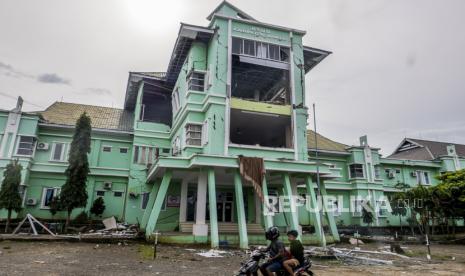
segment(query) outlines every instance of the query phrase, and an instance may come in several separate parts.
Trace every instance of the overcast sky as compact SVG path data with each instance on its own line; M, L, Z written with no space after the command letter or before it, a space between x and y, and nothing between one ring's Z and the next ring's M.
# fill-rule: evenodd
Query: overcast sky
M348 144L357 144L359 136L367 134L371 146L381 147L384 154L390 154L405 136L410 137L461 143L465 143L465 30L465 0L350 0L230 0L233 4L261 21L306 30L304 43L309 46L330 50L334 53L308 74L306 80L308 104L317 103L318 132L334 140ZM25 100L24 110L42 110L55 101L61 101L118 107L122 107L129 71L162 71L166 69L177 34L180 22L207 25L206 16L219 4L220 0L125 0L36 1L0 0L0 108L11 110L20 94Z

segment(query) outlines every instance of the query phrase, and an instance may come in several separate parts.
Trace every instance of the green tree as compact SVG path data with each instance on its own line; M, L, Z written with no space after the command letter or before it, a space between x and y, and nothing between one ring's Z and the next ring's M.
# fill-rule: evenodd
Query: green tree
M77 121L74 133L68 160L69 164L65 172L66 177L66 181L61 190L60 197L60 202L63 209L67 211L67 217L65 227L65 232L66 232L70 223L71 212L76 208L85 207L87 202L88 197L86 189L86 185L87 177L89 172L88 153L90 153L91 135L91 119L84 112Z
M97 197L94 201L92 206L90 210L90 213L98 217L102 215L106 207L104 201L103 197Z
M6 209L8 212L7 216L7 220L5 228L5 233L8 231L11 220L12 210L17 212L21 211L22 201L21 197L19 193L19 189L21 181L21 173L22 167L19 163L18 160L14 160L6 166L4 173L4 177L1 188L0 193L0 209Z
M52 215L52 219L56 214L57 212L62 210L62 209L59 196L54 196L56 197L53 197L49 205L49 210Z
M363 205L362 203L362 219L364 223L368 224L370 227L374 220L374 216L373 212L374 212L373 208L371 206L369 201L365 201Z

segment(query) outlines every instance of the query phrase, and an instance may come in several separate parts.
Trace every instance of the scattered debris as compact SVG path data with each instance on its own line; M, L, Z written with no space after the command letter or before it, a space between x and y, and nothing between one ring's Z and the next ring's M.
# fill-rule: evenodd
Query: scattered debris
M54 236L56 236L56 234L51 231L45 226L30 214L28 213L25 218L21 221L13 232L12 234L14 235L18 233L18 232L26 221L27 219L30 225L30 229L32 229L33 233L33 235L37 236L38 234L37 230L35 226L35 222L37 224L43 229L51 235Z
M44 261L34 261L34 263L43 264L46 262Z
M111 217L106 219L103 219L102 222L104 224L105 228L105 230L108 230L117 229L117 225L116 220L114 216Z
M219 250L212 249L206 252L202 252L198 253L195 254L205 257L213 257L215 258L220 257L224 257L224 256L220 254L228 254L226 253L228 252Z
M358 239L354 238L350 238L349 241L350 244L355 245L364 244L364 242Z

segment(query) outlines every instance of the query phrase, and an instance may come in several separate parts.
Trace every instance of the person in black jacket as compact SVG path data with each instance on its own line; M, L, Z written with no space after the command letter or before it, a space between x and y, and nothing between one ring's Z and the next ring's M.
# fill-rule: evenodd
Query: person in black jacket
M304 260L304 248L301 242L297 239L299 233L295 230L290 230L292 231L287 232L288 239L290 243L290 252L292 256L290 259L286 260L283 262L283 266L289 274L290 275L294 275L294 274L293 270L303 264Z
M274 272L277 272L282 269L283 261L285 257L285 247L283 242L278 239L280 234L279 233L279 229L276 227L271 227L265 232L266 239L271 241L270 245L265 249L270 253L270 257L265 263L260 266L260 270L263 275L267 275L271 276L274 275Z

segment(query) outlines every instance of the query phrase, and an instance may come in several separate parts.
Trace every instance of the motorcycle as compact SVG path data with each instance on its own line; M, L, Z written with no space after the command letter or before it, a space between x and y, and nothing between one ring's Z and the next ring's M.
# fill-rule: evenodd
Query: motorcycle
M237 276L258 276L258 273L260 266L263 262L263 260L269 257L267 253L259 249L255 249L250 253L250 257L244 262L241 263L241 267L236 275ZM295 269L294 270L294 275L299 276L313 276L314 274L310 269L312 264L309 253L305 252L305 259L304 263ZM289 274L283 269L275 273L280 276L285 276Z

